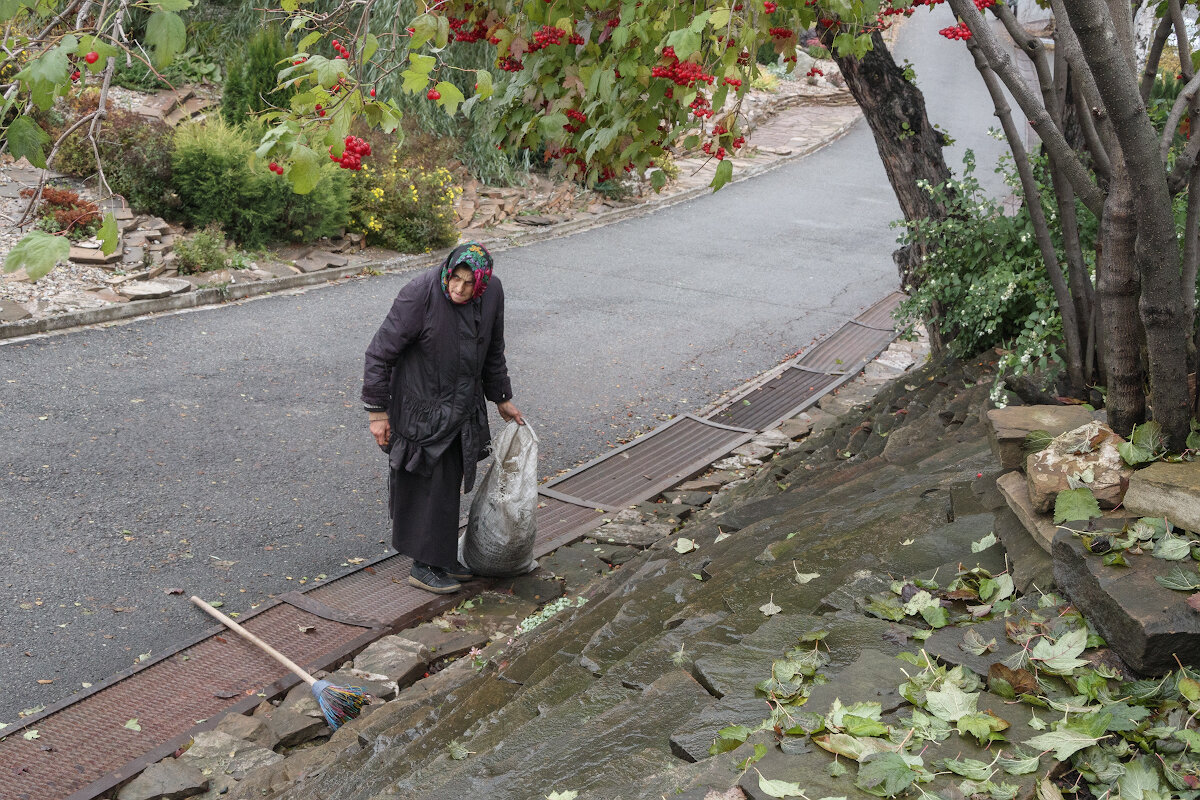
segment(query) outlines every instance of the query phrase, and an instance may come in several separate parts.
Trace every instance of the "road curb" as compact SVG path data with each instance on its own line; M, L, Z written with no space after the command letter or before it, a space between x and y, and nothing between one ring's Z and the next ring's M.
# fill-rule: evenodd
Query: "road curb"
M142 300L65 314L0 324L0 344L24 338L85 327L128 321L160 314L221 305L234 301L263 297L283 291L327 284L365 273L398 273L440 264L450 248L432 253L413 255L260 281L202 289L158 299ZM642 203L612 210L584 219L570 220L526 233L495 236L482 240L494 252L501 252L606 226L621 221L651 214L711 192L708 186L699 186L666 196L654 196ZM861 118L861 113L840 125L825 137L804 148L760 165L751 164L738 172L730 184L739 183L805 157L842 138Z

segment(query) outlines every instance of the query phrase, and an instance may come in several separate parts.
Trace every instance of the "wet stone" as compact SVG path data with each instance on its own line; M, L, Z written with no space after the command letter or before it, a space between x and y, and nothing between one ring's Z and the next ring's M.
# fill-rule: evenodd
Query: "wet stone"
M281 702L278 707L289 711L318 719L325 719L309 685L305 682L301 682L292 688ZM259 719L266 713L271 712L272 708L269 703L254 710L254 718Z
M328 733L328 727L324 719L318 719L283 708L277 708L261 717L278 737L277 747L293 747Z
M180 800L203 793L209 787L209 779L197 768L174 759L168 759L151 765L129 783L121 789L117 796L118 800Z
M698 478L683 482L676 487L676 491L684 492L699 491L707 493L718 490L721 486L723 482L710 478Z
M663 496L667 504L672 505L676 505L680 504L695 507L699 507L708 503L712 496L712 493L707 491L670 491L664 492Z
M869 569L862 569L853 573L845 583L821 599L821 607L834 609L842 611L855 611L862 599L874 594L889 590L892 582L891 577Z
M267 749L217 731L206 731L196 735L190 748L179 757L180 761L213 776L228 775L236 779L254 769L280 761L285 757ZM209 792L219 787L210 786Z
M426 623L413 629L400 632L397 636L412 642L427 649L430 656L435 659L455 658L466 654L473 648L480 648L487 644L489 638L486 633L478 631L453 629L445 630L434 624Z
M563 596L567 589L565 582L538 571L510 579L503 579L497 583L496 587L502 590L510 590L514 596L540 606Z
M386 701L395 698L399 690L396 682L377 675L367 677L368 673L357 669L349 670L342 669L328 675L324 678L336 686L349 687L355 687L361 689L373 698Z
M1005 629L1005 619L997 618L970 625L949 626L936 630L926 641L924 648L929 654L939 658L946 663L965 666L986 679L992 664L1004 660L1022 648L1009 641ZM977 655L962 648L968 631L972 631L982 638L984 642L995 641L995 646L981 655Z
M909 665L890 654L876 650L862 650L857 661L831 676L828 683L815 686L809 696L805 709L825 714L831 706L834 699L839 699L844 706L859 702L877 702L881 704L885 713L895 709L905 702L897 687L909 680L904 670Z
M267 749L273 749L278 743L278 736L266 723L262 717L256 717L243 714L229 713L220 720L214 729ZM303 684L306 689L308 684Z
M367 672L382 675L404 687L417 679L423 674L430 659L430 654L425 646L398 635L384 637L371 644L355 658L354 664L357 669Z
M608 572L610 568L594 549L598 544L584 541L558 549L548 556L539 559L539 573L550 574L565 579L567 586L572 591L589 583L597 576ZM608 544L603 538L599 544Z
M1048 592L1054 589L1053 564L1051 557L1009 508L1005 507L995 513L995 533L1011 561L1010 573L1013 578L1016 590L1022 594L1037 590Z
M1025 464L1024 443L1025 437L1034 430L1046 430L1052 437L1093 421L1092 413L1081 406L1072 405L1058 406L1035 405L1031 406L1010 406L1003 408L987 410L988 436L992 450L1004 469L1021 469Z
M1101 557L1088 552L1079 538L1062 529L1055 537L1053 553L1055 578L1060 588L1109 643L1110 647L1135 671L1158 676L1176 667L1176 656L1184 665L1200 666L1200 616L1187 603L1188 593L1166 589L1155 580L1155 576L1166 576L1177 567L1178 563L1153 558L1149 555L1125 555L1129 567L1119 568L1104 565Z
M610 523L601 527L593 534L598 541L611 544L633 545L639 547L648 547L664 537L670 535L673 525L661 522L639 523Z

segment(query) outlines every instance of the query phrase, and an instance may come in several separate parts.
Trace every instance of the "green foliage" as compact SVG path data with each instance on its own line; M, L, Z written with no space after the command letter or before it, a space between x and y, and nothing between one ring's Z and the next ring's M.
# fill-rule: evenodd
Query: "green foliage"
M181 203L177 214L195 228L216 222L237 241L246 247L257 247L276 240L309 241L338 232L347 223L349 195L347 175L329 162L321 167L314 191L305 195L296 194L290 185L267 170L261 162L253 163L255 145L250 133L215 119L201 124L187 124L176 130L172 161L174 187Z
M1052 376L1062 367L1058 349L1063 324L1026 205L1012 215L984 192L975 176L974 156L969 150L965 157L963 179L927 189L948 211L947 219L895 223L906 228L900 238L901 244L921 244L930 249L923 263L922 282L902 304L897 316L912 322L922 319L935 303L943 312L937 324L952 353L962 358L998 345L1011 351L1001 366L1018 375L1039 372ZM1044 161L1035 161L1035 170L1060 262L1065 262L1061 234ZM1081 243L1085 258L1094 253L1096 219L1079 204ZM1010 162L1000 170L1014 191L1020 194L1020 183Z
M4 272L14 272L23 268L30 280L37 281L51 270L57 262L66 260L70 250L70 241L65 237L52 235L35 229L16 243L5 258Z
M1100 510L1096 499L1091 490L1085 487L1081 487L1060 492L1055 499L1054 520L1055 524L1074 521L1082 521L1101 516Z
M124 109L115 108L110 110L97 130L96 141L106 179L113 193L123 196L133 208L158 215L169 215L174 201L171 189L173 130L163 122L146 118ZM53 166L66 174L87 179L97 173L94 151L84 129L80 129L63 140Z
M155 91L173 87L177 88L185 84L204 82L218 82L221 76L219 66L199 49L192 47L179 54L165 68L154 69L151 54L140 50L130 57L118 56L113 78L114 84L139 91Z
M287 107L296 91L290 84L277 90L278 74L286 59L294 55L294 50L285 43L282 34L276 26L270 25L257 30L247 43L241 54L230 60L221 103L221 114L228 123L237 124L245 122L248 115L259 113L273 107Z
M233 262L226 248L224 233L218 223L211 223L203 229L176 243L174 248L180 273L190 274L220 270L231 267Z
M351 192L351 228L365 234L369 243L404 252L425 252L453 245L458 241L458 231L455 223L454 202L461 190L455 186L451 174L443 167L427 169L423 166L405 165L398 150L393 150L380 166L365 167L353 176Z

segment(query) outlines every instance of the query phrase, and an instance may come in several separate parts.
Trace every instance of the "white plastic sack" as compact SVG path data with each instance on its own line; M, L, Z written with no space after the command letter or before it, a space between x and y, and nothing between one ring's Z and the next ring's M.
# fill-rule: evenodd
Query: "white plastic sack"
M537 476L537 438L530 426L510 422L494 439L492 444L493 462L486 472L471 505L467 528L459 544L459 560L477 575L499 577L522 575L534 568L533 549L536 536Z

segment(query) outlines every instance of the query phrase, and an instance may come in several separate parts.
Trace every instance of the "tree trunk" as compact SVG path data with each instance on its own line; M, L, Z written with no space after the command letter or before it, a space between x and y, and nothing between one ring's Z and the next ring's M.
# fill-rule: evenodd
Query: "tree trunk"
M897 66L879 32L872 33L873 48L860 59L852 56L838 56L832 45L834 30L819 28L822 41L831 51L852 95L861 109L872 132L884 167L905 219L910 222L926 218L941 220L947 216L946 211L923 186L936 186L951 180L951 173L942 154L946 141L942 133L934 129L928 118L923 95L918 87L906 78L902 69ZM919 285L921 277L918 272L924 253L919 247L897 257L902 287Z
M1159 157L1158 137L1146 113L1135 75L1118 43L1121 31L1116 30L1102 0L1065 0L1071 23L1109 112L1124 158L1124 167L1138 190L1136 253L1141 292L1139 307L1146 337L1153 417L1161 424L1170 450L1183 451L1189 430L1190 405L1187 378L1187 332L1184 327L1180 256L1165 168ZM1117 409L1118 416L1125 416L1125 409Z
M1134 213L1134 193L1127 174L1122 167L1116 165L1100 226L1097 260L1097 280L1096 299L1099 323L1103 333L1103 356L1108 380L1106 404L1109 425L1119 434L1128 436L1134 424L1141 423L1145 414L1145 399L1138 318L1139 279L1135 255L1136 227Z

